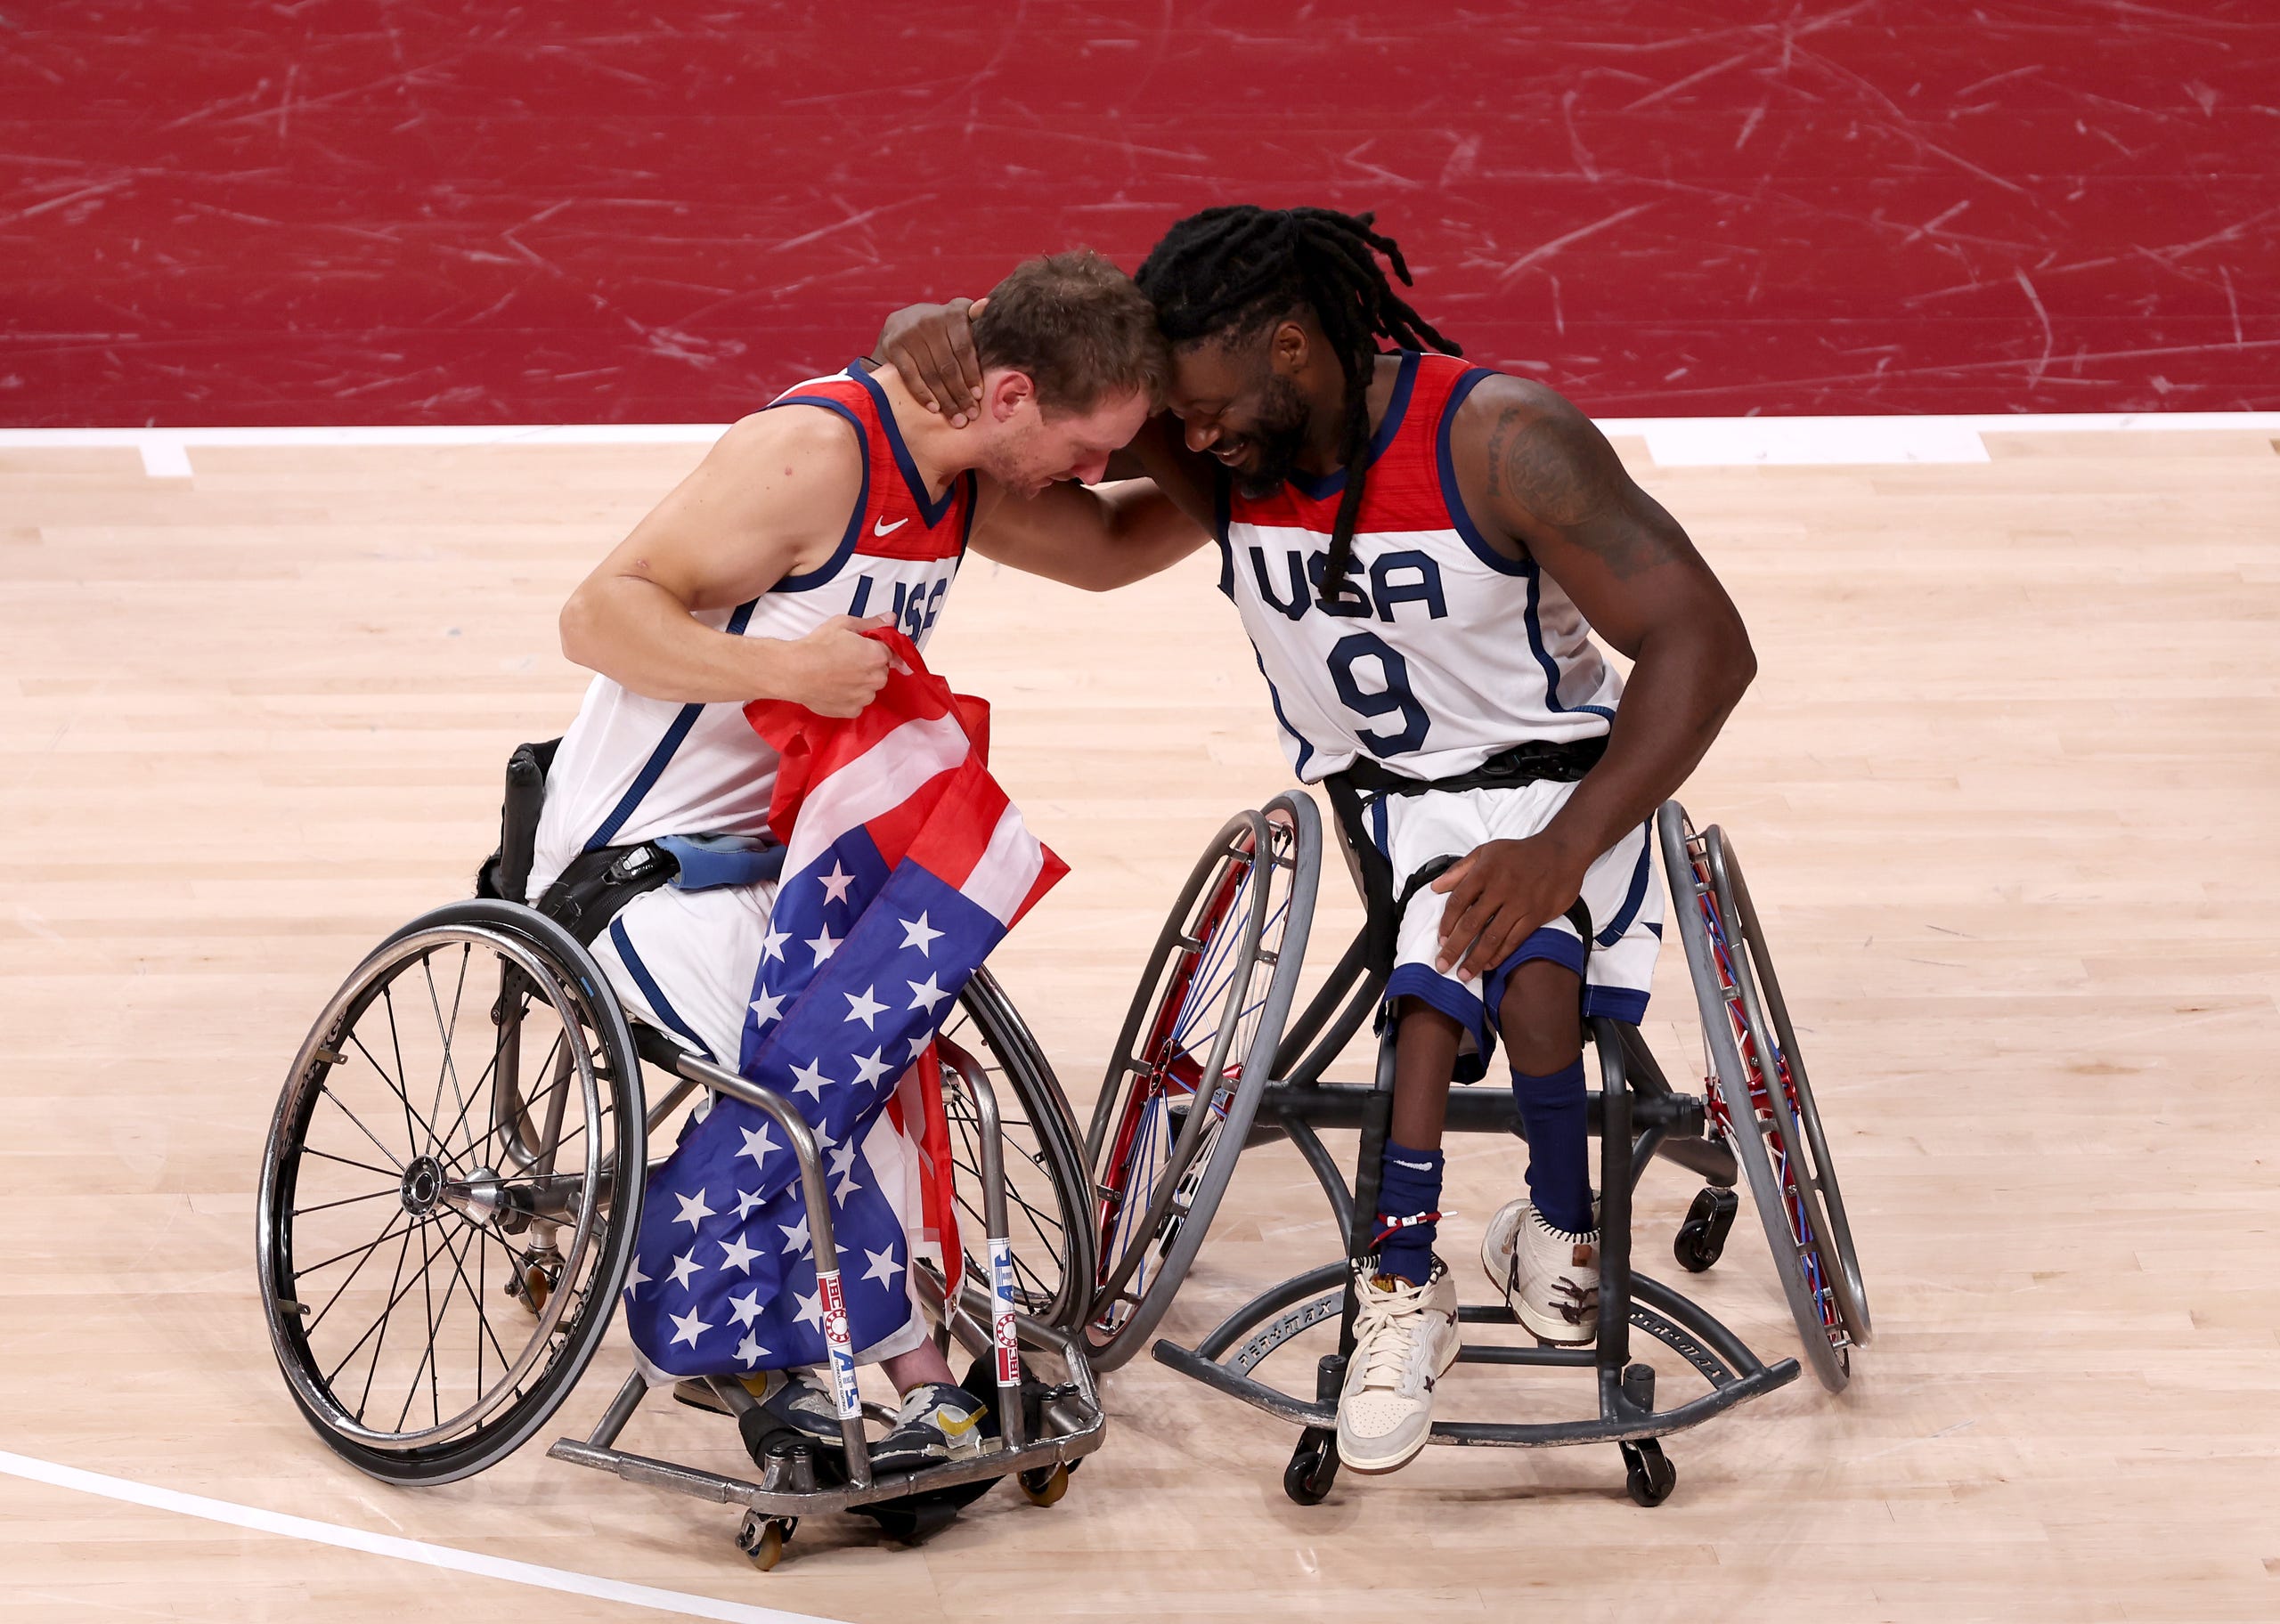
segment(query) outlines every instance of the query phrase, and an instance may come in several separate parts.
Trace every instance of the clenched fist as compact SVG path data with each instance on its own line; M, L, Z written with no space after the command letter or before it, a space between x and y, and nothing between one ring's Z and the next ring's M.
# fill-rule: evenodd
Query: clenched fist
M786 646L786 673L783 695L825 717L851 718L858 714L877 694L889 675L891 656L884 644L861 635L867 629L892 623L892 616L862 621L851 616L837 616Z

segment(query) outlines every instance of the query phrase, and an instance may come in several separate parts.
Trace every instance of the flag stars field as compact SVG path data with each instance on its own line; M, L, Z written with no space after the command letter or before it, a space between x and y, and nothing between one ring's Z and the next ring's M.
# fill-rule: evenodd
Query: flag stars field
M740 1019L736 1069L795 1107L816 1150L837 1255L881 1288L848 1311L856 1346L873 1345L907 1322L914 1258L939 1246L946 1262L961 1255L940 1091L922 1062L973 971L1015 920L1065 871L1029 832L981 761L949 690L913 662L861 718L844 725L775 701L746 710L746 718L784 759L806 761L806 786L770 814L786 844L779 884L760 902L769 912ZM648 1181L642 1230L647 1273L629 1279L626 1327L645 1359L675 1376L745 1373L762 1364L814 1364L828 1356L812 1234L787 1117L737 1097L715 1096ZM906 1177L923 1191L923 1211L902 1211ZM906 715L917 730L879 733L880 719ZM915 750L932 767L914 779Z

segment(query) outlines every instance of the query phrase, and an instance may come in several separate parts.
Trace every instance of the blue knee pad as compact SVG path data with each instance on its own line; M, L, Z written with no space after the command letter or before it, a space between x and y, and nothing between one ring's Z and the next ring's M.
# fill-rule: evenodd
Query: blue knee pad
M1581 1057L1559 1071L1539 1076L1513 1071L1511 1084L1530 1147L1527 1179L1531 1202L1550 1226L1571 1233L1588 1233L1593 1227L1589 1173L1586 1099L1584 1063Z
M1377 1203L1375 1241L1379 1271L1422 1284L1429 1276L1445 1165L1444 1153L1438 1149L1420 1151L1388 1140L1385 1145Z

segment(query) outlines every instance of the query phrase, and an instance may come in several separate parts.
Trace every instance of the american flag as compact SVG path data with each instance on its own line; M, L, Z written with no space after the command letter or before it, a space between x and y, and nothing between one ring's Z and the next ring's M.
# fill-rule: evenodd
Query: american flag
M843 1295L849 1347L872 1347L909 1323L908 1214L955 1283L960 1253L949 1200L948 1141L931 1041L983 958L1067 868L1034 837L986 768L987 708L928 673L908 637L885 629L871 631L896 657L886 686L858 718L835 721L785 701L753 702L745 715L782 757L770 808L771 825L788 850L741 1040L740 1074L786 1095L815 1130L826 1158L843 1286L818 1279L794 1154L766 1115L737 1100L717 1099L651 1177L625 1294L629 1332L646 1360L670 1376L737 1374L826 1362L826 1316Z

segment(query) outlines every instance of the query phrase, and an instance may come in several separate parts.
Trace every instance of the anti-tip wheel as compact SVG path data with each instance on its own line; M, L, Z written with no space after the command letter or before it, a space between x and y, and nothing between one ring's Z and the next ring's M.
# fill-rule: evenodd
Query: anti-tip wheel
M1674 1488L1676 1473L1657 1440L1649 1439L1635 1444L1627 1442L1620 1445L1626 1468L1626 1487L1631 1498L1641 1507L1654 1507L1666 1500Z
M781 1559L786 1540L797 1522L761 1517L755 1514L748 1513L736 1537L736 1544L757 1570L766 1571L773 1569Z
M1018 1483L1021 1492L1030 1504L1040 1506L1051 1506L1064 1498L1069 1483L1069 1471L1065 1464L1056 1464L1051 1466L1023 1471L1018 1474Z
M1283 1486L1287 1496L1295 1503L1305 1506L1315 1506L1325 1498L1333 1485L1340 1464L1334 1433L1309 1427L1302 1435L1283 1474Z

